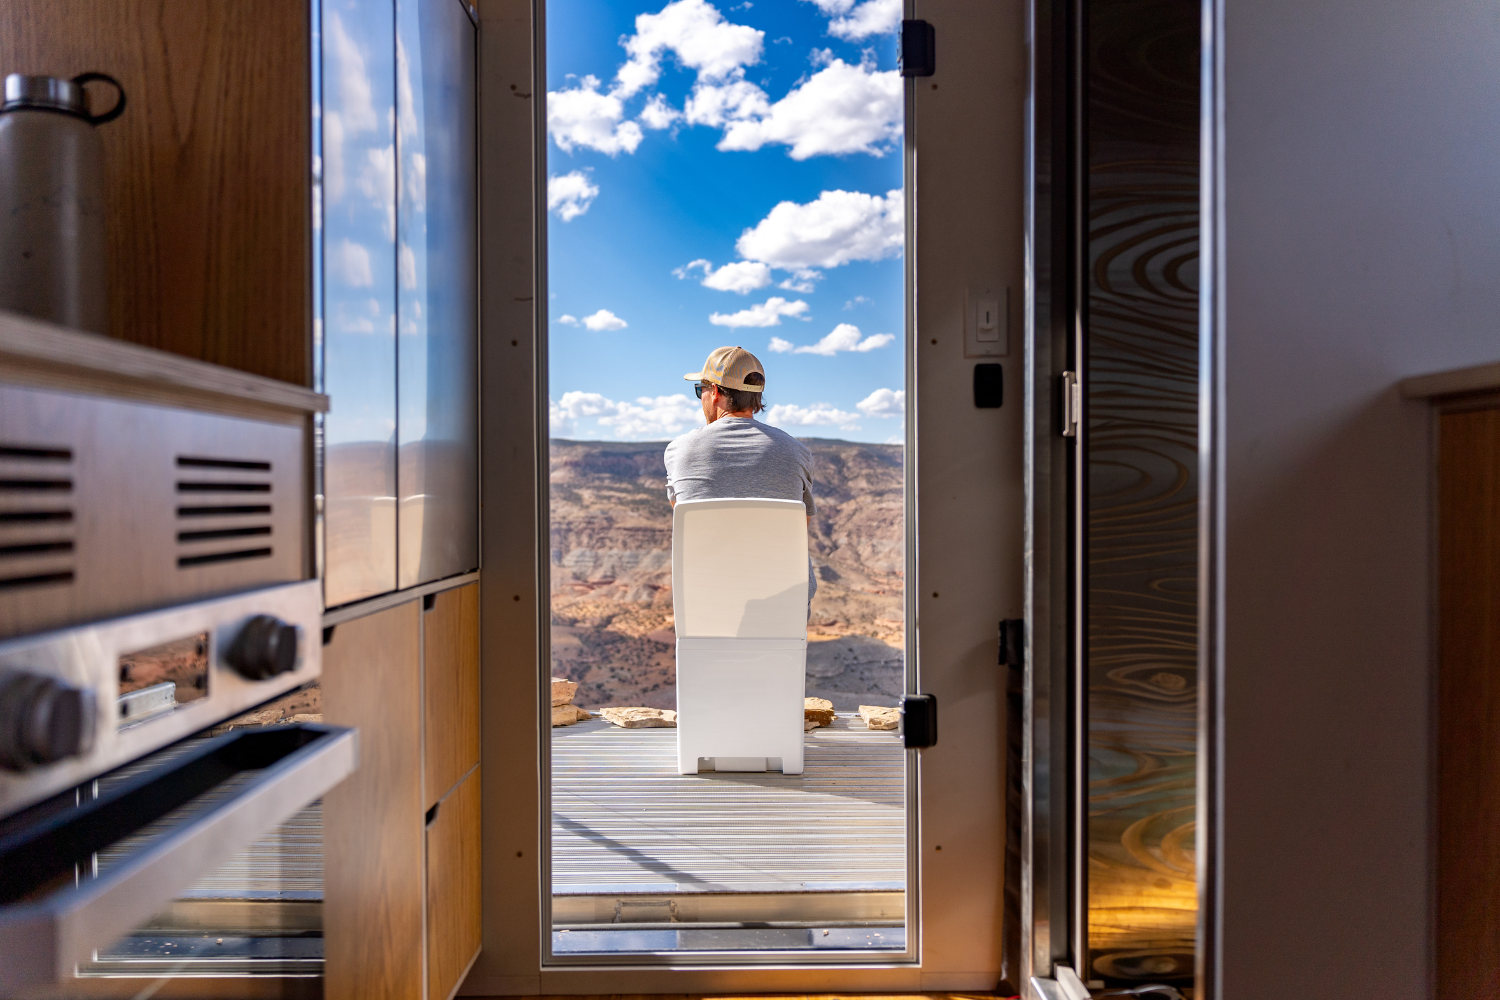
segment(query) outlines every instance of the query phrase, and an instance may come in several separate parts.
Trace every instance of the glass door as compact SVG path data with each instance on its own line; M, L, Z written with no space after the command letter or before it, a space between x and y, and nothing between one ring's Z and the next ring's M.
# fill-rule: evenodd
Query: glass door
M900 7L877 0L760 5L684 0L551 0L546 4L548 332L552 726L546 752L550 809L550 963L759 960L838 961L899 960L913 951L907 928L908 760L892 717L906 689L904 440L906 395L902 80L896 65ZM791 725L805 760L799 774L788 756L678 758L679 721L693 711L682 694L689 667L676 617L673 564L674 500L787 496L780 480L703 487L675 465L670 497L665 449L703 434L719 394L696 374L714 349L739 346L763 378L762 410L724 410L805 476L811 598L789 695L776 701L752 684L742 703L723 706L726 732ZM726 588L744 583L766 551L731 537L714 559Z
M1086 268L1081 380L1084 392L1082 441L1082 691L1086 747L1085 850L1086 952L1081 977L1113 988L1160 982L1192 987L1196 929L1198 411L1199 5L1181 0L1090 0L1085 4L1086 104L1084 133Z

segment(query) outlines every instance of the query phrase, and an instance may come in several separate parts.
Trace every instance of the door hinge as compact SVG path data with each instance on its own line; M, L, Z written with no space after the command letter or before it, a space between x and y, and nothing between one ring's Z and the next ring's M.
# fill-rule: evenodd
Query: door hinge
M1072 371L1064 371L1061 377L1062 386L1061 433L1063 437L1077 437L1082 409L1082 389L1076 373Z
M935 74L935 29L929 21L915 19L906 19L901 22L900 55L900 72L903 77L927 77Z

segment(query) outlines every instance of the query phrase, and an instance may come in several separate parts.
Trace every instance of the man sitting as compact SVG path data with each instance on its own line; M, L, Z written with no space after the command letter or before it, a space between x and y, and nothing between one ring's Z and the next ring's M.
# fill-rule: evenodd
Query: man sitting
M695 387L707 424L670 442L664 454L667 496L673 506L680 500L753 498L799 500L805 505L809 522L816 509L811 480L813 456L805 446L784 431L755 420L754 414L764 409L765 374L759 359L742 348L725 346L711 352L700 371L687 374L683 378L699 383ZM818 586L809 558L809 603Z

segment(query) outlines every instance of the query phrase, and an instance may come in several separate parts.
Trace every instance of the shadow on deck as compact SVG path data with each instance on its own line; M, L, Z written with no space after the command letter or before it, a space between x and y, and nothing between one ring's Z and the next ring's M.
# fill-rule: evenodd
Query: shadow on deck
M747 935L766 939L763 947L904 948L906 842L905 751L896 733L869 731L859 719L840 715L833 725L806 733L804 774L711 772L680 776L676 769L676 731L671 729L622 730L598 720L552 731L552 881L554 950L677 950L707 947L722 937L747 947ZM641 944L622 947L627 937Z

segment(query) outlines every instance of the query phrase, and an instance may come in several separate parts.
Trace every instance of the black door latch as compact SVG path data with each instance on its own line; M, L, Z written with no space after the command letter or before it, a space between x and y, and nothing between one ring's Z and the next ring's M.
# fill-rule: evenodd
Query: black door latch
M934 746L937 741L937 702L935 696L930 694L905 695L902 705L901 726L904 745L907 749L922 749Z
M999 622L999 646L998 665L1021 667L1024 663L1024 619L1006 619Z

